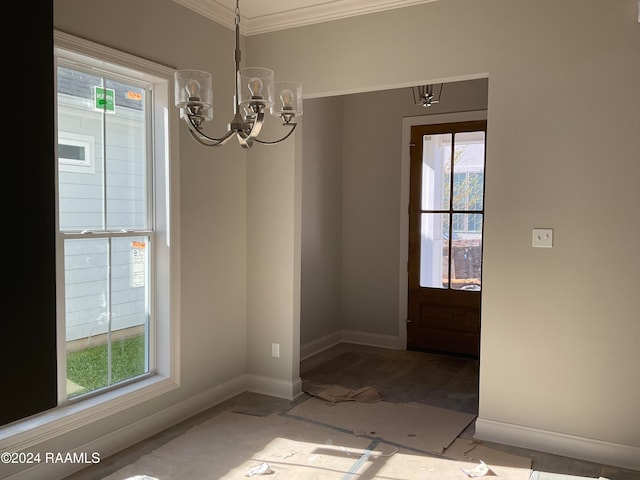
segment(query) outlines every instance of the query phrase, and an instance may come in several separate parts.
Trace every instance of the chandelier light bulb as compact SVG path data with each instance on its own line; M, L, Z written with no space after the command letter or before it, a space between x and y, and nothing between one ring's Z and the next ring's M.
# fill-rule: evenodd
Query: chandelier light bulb
M189 99L199 100L200 98L201 85L198 81L194 79L189 79L185 85L185 89L188 95Z
M283 89L280 95L280 98L282 102L283 106L283 108L288 110L292 109L293 106L294 96L293 92L289 89Z
M250 92L252 97L261 98L261 95L263 87L263 83L261 79L257 77L253 77L249 79L248 84L248 88Z

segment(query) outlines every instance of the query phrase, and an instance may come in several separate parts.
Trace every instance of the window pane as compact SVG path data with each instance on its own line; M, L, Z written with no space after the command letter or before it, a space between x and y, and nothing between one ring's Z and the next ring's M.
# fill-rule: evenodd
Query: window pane
M450 185L451 163L451 152L452 134L439 134L435 135L427 135L423 137L423 158L422 181L422 210L448 210L450 207Z
M147 214L147 182L145 92L142 88L64 67L57 67L58 81L59 223L61 231L144 229L148 227Z
M449 263L448 240L449 225L448 224L448 214L436 213L422 213L421 232L420 265L420 285L423 287L447 288L449 283L448 278Z
M149 240L145 237L125 237L121 238L77 239L65 241L65 294L67 361L67 395L71 397L98 389L148 372L148 319L147 304L148 288L147 281Z
M483 210L484 161L485 152L484 147L485 134L482 130L477 132L468 132L455 134L454 168L454 189L453 210Z
M103 114L93 107L93 87L102 85L102 77L62 67L57 68L58 129L59 161L58 168L59 225L60 231L104 230L104 189L102 157ZM73 147L83 149L85 158L83 162L65 155Z
M482 214L453 214L453 227L454 232L451 246L452 248L452 271L451 288L465 290L480 290L481 280L482 256Z
M106 91L114 91L115 101L114 112L108 111L104 114L105 128L105 135L107 203L107 230L134 229L143 229L147 227L146 212L147 195L146 190L147 180L145 143L146 145L144 105L145 98L143 89L111 80L105 79Z

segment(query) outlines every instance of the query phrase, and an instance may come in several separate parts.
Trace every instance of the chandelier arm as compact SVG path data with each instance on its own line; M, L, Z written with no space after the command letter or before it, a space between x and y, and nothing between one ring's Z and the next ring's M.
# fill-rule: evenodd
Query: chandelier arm
M274 141L264 141L257 138L254 138L255 141L262 144L270 145L279 143L287 139L294 131L297 125L297 123L286 123L282 125L285 126L289 126L292 128L291 129L286 135L279 139Z
M220 139L215 139L215 141L211 141L210 137L208 137L200 132L195 132L190 130L189 132L194 139L200 144L204 146L213 147L221 146L225 144L231 137L235 132L229 131Z
M251 129L246 136L254 139L259 135L263 125L265 116L264 112L261 108L255 115L253 119Z
M185 120L189 128L189 132L194 139L199 143L205 146L220 146L227 142L235 132L232 129L226 132L223 137L219 138L209 137L204 133L196 126L191 118L187 116Z
M238 133L237 137L238 141L242 148L249 149L253 144L254 139L253 138L241 135Z
M259 110L251 116L251 126L250 130L239 129L236 131L238 140L242 147L248 149L252 146L256 136L260 133L264 120L264 112L261 110Z

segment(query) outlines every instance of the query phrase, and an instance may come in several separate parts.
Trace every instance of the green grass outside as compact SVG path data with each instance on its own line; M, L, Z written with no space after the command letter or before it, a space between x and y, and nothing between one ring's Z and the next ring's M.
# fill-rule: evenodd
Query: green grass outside
M82 387L81 390L74 392L68 396L75 396L108 386L108 360L107 343L82 350L67 353L67 379ZM141 335L113 342L111 354L112 360L112 374L111 385L119 382L145 373L145 335Z

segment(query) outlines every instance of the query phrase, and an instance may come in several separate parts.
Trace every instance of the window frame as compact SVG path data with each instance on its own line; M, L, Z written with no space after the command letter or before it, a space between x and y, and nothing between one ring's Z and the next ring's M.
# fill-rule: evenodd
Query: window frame
M180 334L179 189L179 134L177 117L171 114L174 69L58 31L54 31L54 67L56 71L60 57L67 63L90 61L93 69L111 74L135 75L142 81L150 83L153 89L151 127L153 131L154 174L152 180L153 189L154 217L151 222L155 237L153 258L155 275L150 280L153 285L151 308L155 317L154 343L149 345L149 356L155 359L155 369L152 374L105 391L68 401L58 396L58 405L52 409L0 427L0 450L18 451L56 437L162 395L179 387ZM66 370L63 246L63 239L58 229L57 167L56 169L56 275L57 291L56 322L58 361L64 368L58 368L58 392L66 392L66 375L59 375ZM54 93L55 109L57 113L57 93ZM56 146L57 142L57 123L56 119ZM57 165L57 147L55 159Z

